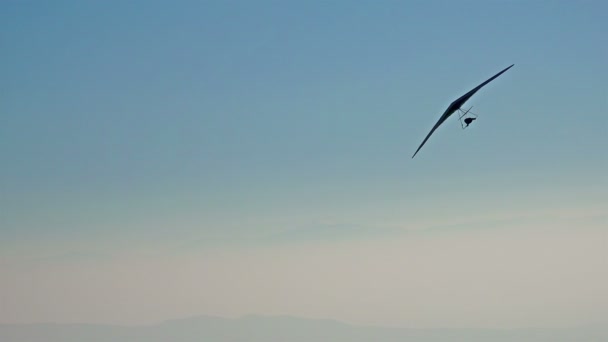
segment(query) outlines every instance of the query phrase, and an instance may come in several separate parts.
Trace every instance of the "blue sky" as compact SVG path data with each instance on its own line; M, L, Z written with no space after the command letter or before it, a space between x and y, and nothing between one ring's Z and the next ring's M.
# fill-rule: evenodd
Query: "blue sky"
M608 187L608 116L608 25L603 17L608 7L603 1L430 1L332 2L228 1L4 1L0 7L0 40L3 52L0 85L0 257L13 272L26 272L43 260L48 267L63 267L66 259L81 259L93 268L100 259L119 260L151 252L156 259L211 249L278 248L388 238L407 240L411 231L428 231L438 238L467 230L499 232L542 216L543 229L566 216L575 218L571 227L588 226L602 239ZM512 63L516 66L480 91L468 103L480 117L469 129L462 131L456 117L445 122L413 160L411 155L450 102ZM0 321L32 321L73 316L37 314L33 308L17 318L5 312ZM166 316L190 313L214 313L206 305L187 309L174 308ZM223 314L257 311L255 306L241 310L236 304ZM89 312L82 319L103 321L105 316ZM19 299L9 287L1 296ZM359 318L379 323L384 319Z

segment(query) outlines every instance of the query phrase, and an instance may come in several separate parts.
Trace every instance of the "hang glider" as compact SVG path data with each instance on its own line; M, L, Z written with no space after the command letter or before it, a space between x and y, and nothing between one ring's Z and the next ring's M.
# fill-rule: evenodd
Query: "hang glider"
M413 158L428 140L435 130L455 112L461 109L465 102L475 94L479 90L493 80L505 72L509 69L515 65L513 64L506 68L487 80L471 90L456 100L451 103L443 114L428 134L416 151L412 157Z

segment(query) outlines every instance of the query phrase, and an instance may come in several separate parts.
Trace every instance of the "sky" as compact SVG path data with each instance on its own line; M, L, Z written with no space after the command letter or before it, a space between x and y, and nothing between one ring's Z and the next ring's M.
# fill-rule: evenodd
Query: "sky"
M254 1L7 1L0 3L0 259L0 323L69 322L143 324L200 314L234 317L247 314L285 314L366 324L412 327L572 327L606 323L608 315L608 27L605 1ZM466 102L480 118L464 131L455 117L442 124L413 160L412 154L445 109L456 98L511 64L516 65Z

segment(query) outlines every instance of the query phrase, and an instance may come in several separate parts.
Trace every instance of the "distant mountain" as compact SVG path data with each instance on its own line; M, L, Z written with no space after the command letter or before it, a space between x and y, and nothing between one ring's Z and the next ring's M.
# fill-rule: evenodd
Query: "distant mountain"
M608 341L608 329L598 328L562 329L528 329L508 330L486 329L408 329L377 327L355 326L332 320L307 319L287 316L262 316L252 315L234 319L229 319L210 316L199 316L185 319L168 321L153 326L122 326L79 324L42 324L0 325L0 341L5 342L193 342L366 342L398 342L411 341L420 342L459 341L475 342L514 341L553 341Z

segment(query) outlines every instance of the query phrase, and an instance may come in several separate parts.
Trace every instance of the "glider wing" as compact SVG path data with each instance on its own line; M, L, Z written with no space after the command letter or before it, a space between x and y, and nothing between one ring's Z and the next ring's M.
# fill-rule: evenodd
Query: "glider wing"
M482 83L451 103L443 114L425 138L412 157L413 158L423 146L427 141L436 129L446 120L457 110L464 105L465 102L470 98L479 90L493 80L505 72L509 69L515 65L513 63L512 65L504 69L498 73Z

